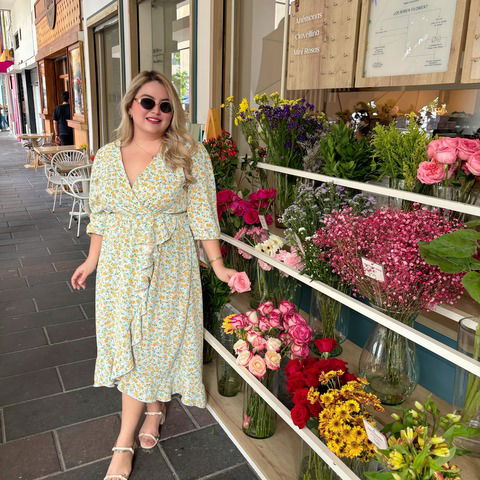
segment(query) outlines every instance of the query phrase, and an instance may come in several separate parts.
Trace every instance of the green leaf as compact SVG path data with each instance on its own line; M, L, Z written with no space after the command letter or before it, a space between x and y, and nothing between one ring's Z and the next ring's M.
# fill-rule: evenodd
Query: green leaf
M476 302L480 303L480 273L476 272L467 272L462 279L462 283L466 290L470 295Z
M372 480L390 480L394 478L391 472L364 472L363 474L367 479Z
M471 258L457 258L447 257L433 253L429 248L429 243L425 242L419 242L419 247L420 253L427 264L438 266L443 272L448 273L460 273L465 272L470 270Z
M424 245L427 244L426 250L435 255L454 258L465 258L472 257L475 253L477 249L477 244L480 239L480 232L470 229L462 229L441 236L429 242L418 242Z
M426 459L429 454L430 448L430 446L427 446L423 448L419 454L417 454L414 460L413 465L414 469L418 469L424 465Z
M469 227L473 227L480 226L480 219L476 219L478 220L474 220L467 222L466 221L466 225Z

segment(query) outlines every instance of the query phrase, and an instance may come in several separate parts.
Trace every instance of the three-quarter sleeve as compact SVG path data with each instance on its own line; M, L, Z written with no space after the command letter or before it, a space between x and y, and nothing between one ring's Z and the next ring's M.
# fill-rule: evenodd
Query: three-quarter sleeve
M189 224L195 240L201 240L218 239L220 236L220 230L217 213L216 192L215 181L210 157L204 146L200 145L198 150L193 159L192 173L197 182L188 186L188 202L187 209Z
M103 152L101 148L97 153L93 164L90 183L89 200L90 213L89 218L90 221L87 227L86 231L88 235L95 234L100 235L104 235L106 227L106 219L107 213L105 210L105 200L102 195L102 185L105 180L103 172L104 171Z

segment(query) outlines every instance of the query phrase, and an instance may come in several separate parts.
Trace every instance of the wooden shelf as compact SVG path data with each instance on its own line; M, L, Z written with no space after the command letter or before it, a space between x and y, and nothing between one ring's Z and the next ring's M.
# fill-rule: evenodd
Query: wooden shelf
M208 400L207 407L260 477L267 480L290 480L296 478L301 454L301 439L286 423L279 418L277 424L277 431L273 436L267 439L257 440L249 437L243 433L241 425L243 402L243 393L241 392L234 397L223 397L218 392L216 380L215 361L204 366L204 382L207 390Z

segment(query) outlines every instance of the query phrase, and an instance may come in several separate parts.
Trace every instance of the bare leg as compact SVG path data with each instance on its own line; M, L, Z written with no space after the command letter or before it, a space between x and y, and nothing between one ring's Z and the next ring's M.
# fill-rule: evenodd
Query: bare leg
M134 436L136 428L140 418L144 411L145 407L144 403L133 398L122 392L122 415L120 432L116 442L116 446L121 447L132 447L134 443ZM122 474L127 476L131 473L132 458L132 454L125 452L114 452L107 474Z
M160 416L153 416L147 415L141 428L141 433L148 433L158 437L159 434ZM166 408L165 403L157 401L157 402L148 403L146 408L148 412L157 412L162 411L166 414ZM142 437L142 444L146 447L152 446L154 444L154 440L148 437Z

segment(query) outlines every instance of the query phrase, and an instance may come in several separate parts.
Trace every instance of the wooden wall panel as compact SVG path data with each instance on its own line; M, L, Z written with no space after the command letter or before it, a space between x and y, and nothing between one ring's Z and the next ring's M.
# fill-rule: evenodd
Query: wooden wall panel
M480 0L471 0L465 47L461 83L476 83L480 82Z

